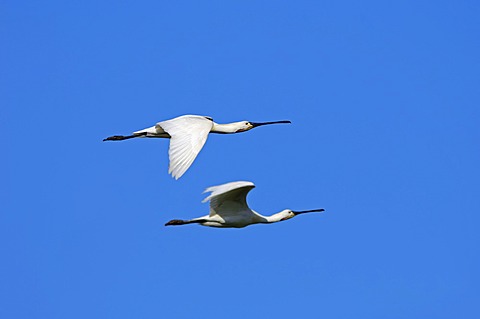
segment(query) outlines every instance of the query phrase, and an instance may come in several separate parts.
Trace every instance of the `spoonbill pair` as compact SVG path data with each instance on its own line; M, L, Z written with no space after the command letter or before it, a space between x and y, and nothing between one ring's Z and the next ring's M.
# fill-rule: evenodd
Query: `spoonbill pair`
M205 191L211 194L203 200L203 202L210 201L210 214L201 217L188 220L183 220L175 219L166 223L165 226L190 224L194 223L210 227L233 228L242 228L254 224L266 224L278 222L290 219L301 214L313 212L323 212L325 209L318 209L302 211L293 211L289 209L282 210L281 212L268 216L264 216L249 208L246 199L247 195L255 186L252 182L244 181L237 181L207 188Z
M224 124L215 123L211 117L194 115L185 115L176 118L160 122L154 126L134 132L129 136L118 135L107 137L102 141L117 141L140 137L153 138L170 138L169 155L169 172L175 179L179 179L189 168L206 142L209 133L228 134L238 133L248 131L256 127L273 124L292 123L288 120L256 123L258 122L243 121Z
M257 122L244 121L222 124L215 123L211 117L194 115L186 115L160 122L154 126L134 132L128 136L118 135L107 137L103 141L117 141L140 137L151 138L170 138L169 155L169 173L173 178L178 179L187 171L205 144L209 133L230 134L244 132L260 126L273 124L292 123L288 120L256 123ZM191 224L194 223L209 227L240 228L253 224L265 224L278 222L290 219L301 214L313 212L323 212L325 209L318 209L302 211L295 211L287 209L270 216L263 216L248 207L246 200L249 191L256 186L251 182L239 181L207 188L205 192L211 193L203 202L210 201L210 213L204 216L188 220L175 219L168 222L164 226Z

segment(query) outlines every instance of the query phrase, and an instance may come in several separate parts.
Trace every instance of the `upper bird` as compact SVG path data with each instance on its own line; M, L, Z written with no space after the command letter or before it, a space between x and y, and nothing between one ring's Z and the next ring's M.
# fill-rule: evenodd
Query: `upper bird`
M241 228L253 224L263 223L267 224L286 220L303 213L316 212L323 212L325 209L318 209L303 211L294 211L287 209L270 216L264 216L250 209L247 204L246 199L247 195L255 186L252 182L244 181L238 181L208 188L204 191L212 193L202 201L210 201L210 211L209 215L189 220L172 220L166 223L165 226L174 225L181 225L195 223L205 226L213 227L232 228Z
M124 136L118 135L107 137L102 141L116 141L139 137L158 138L170 138L169 157L169 173L176 179L180 178L187 170L191 165L202 148L206 141L209 133L216 133L225 134L245 132L259 126L271 124L284 123L292 123L287 120L282 121L266 122L257 123L248 121L243 121L224 124L215 123L211 117L194 115L184 115L165 121L159 122L154 126L141 130L132 133L132 135Z

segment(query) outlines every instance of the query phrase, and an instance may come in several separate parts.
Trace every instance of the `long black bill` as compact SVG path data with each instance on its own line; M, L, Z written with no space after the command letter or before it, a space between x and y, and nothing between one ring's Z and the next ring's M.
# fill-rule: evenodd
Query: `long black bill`
M259 123L253 122L249 122L251 123L253 127L256 127L264 125L275 124L291 124L291 121L287 120L283 120L283 121L264 122L257 122Z
M323 212L326 210L322 209L314 209L314 210L298 211L292 211L295 215L304 214L302 213L318 212Z

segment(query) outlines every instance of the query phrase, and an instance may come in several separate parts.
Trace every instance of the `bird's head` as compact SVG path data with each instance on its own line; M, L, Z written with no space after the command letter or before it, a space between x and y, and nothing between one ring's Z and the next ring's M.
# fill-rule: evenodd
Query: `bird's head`
M257 122L245 121L237 122L238 126L238 128L236 131L236 133L243 132L247 131L259 126L273 124L279 124L283 123L284 124L289 124L292 122L288 120L281 120L283 121L263 122Z
M280 221L282 221L290 219L298 215L306 213L315 212L323 212L326 210L322 209L318 209L302 211L293 211L289 209L285 209L279 213L280 217Z

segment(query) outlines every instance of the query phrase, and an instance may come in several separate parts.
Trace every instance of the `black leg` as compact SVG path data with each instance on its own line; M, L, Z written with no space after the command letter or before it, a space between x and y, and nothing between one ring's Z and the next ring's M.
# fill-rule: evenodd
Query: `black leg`
M123 136L119 135L111 136L104 139L102 140L105 141L116 141L129 139L143 136L147 135L147 132L143 132L145 133L140 133L127 136Z
M190 221L183 220L173 219L175 220L171 220L165 224L165 226L176 225L182 225L190 223L188 222Z
M203 223L209 221L204 219L190 220L183 220L173 219L175 220L171 220L165 224L165 226L176 225L181 225L195 223Z

